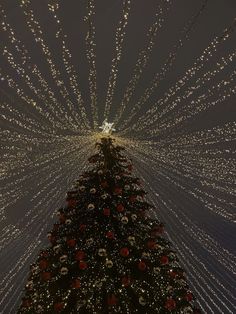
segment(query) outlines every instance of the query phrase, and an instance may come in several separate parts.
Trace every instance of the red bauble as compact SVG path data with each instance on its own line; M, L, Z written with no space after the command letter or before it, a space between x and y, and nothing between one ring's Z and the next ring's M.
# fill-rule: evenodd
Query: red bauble
M84 261L80 261L79 263L79 267L82 271L83 270L87 269L87 263Z
M130 163L127 168L128 168L129 171L132 171L133 167Z
M53 244L55 243L56 239L57 238L53 235L49 234L48 237L49 241Z
M131 278L129 276L125 276L121 278L121 282L124 287L128 287L131 283Z
M144 271L146 270L147 266L145 262L144 261L140 261L138 264L138 266L139 270Z
M102 181L101 184L102 188L107 188L109 186L107 182L108 181Z
M57 231L59 227L59 224L54 224L53 229L53 231Z
M49 281L51 279L52 275L50 272L42 272L41 274L41 278L45 281Z
M185 299L189 302L191 302L193 300L193 296L191 292L189 292L185 295Z
M170 273L169 271L170 277L174 278L178 275L177 272L173 271L171 271Z
M60 214L59 219L61 223L64 223L66 219L66 218L64 214Z
M151 235L153 236L157 236L161 234L163 234L164 230L164 225L161 224L158 226L153 227L152 232L151 230Z
M148 239L147 246L149 249L155 249L156 248L156 244L155 240L151 239L149 241Z
M67 241L66 241L68 246L70 247L74 247L76 244L76 240L74 239L67 239Z
M123 247L125 248L121 248L120 251L120 255L124 257L127 257L129 255L129 251L127 247Z
M104 208L103 210L103 214L106 216L110 216L110 208Z
M29 299L24 299L22 302L22 307L23 307L27 308L31 306L31 300Z
M170 311L174 310L176 307L176 303L174 299L170 298L166 301L165 306L165 308Z
M41 251L40 254L42 257L48 257L49 253L46 251Z
M122 204L118 204L116 208L118 212L123 212L124 210L124 206Z
M114 233L112 231L108 231L106 234L106 237L110 239L114 239Z
M79 229L82 233L86 228L86 225L84 224L80 224Z
M80 250L76 252L75 259L78 261L80 261L84 259L85 257L85 252L84 252L81 250Z
M72 206L72 208L76 206L77 202L76 199L70 199L66 202L68 203L68 207L71 208Z
M162 256L160 259L160 263L163 265L165 265L169 263L169 260L167 256Z
M64 303L60 302L56 303L54 305L54 309L57 313L58 312L62 311L64 307Z
M119 195L123 194L122 193L122 188L118 187L114 188L114 194Z
M107 301L108 305L112 306L117 304L118 300L114 294L110 294L112 295L108 296Z
M49 264L47 260L45 259L43 259L39 261L39 268L42 269L42 270L47 268Z
M129 197L129 201L132 203L136 201L137 196L136 195L132 195Z
M79 289L81 286L80 280L78 278L74 280L73 279L71 286L73 287L71 288Z

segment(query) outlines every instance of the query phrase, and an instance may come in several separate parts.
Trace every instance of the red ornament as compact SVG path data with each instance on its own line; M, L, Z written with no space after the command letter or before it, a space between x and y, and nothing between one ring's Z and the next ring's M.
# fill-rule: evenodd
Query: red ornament
M170 277L174 278L178 275L177 272L173 271L171 271L169 272L170 276Z
M86 228L86 224L80 224L79 229L82 233Z
M157 236L161 234L163 234L164 230L164 226L165 225L161 224L158 226L153 227L152 232L151 230L151 235L153 236Z
M160 258L160 262L163 266L164 265L168 264L169 260L167 256L163 256Z
M84 252L81 250L77 251L76 254L75 259L78 261L80 261L84 259L85 257L85 252Z
M42 270L47 268L49 264L47 260L45 259L43 259L39 261L39 268L42 269Z
M165 306L165 308L170 311L174 310L176 307L176 303L174 299L170 298L166 301Z
M123 212L124 210L124 206L122 204L118 204L116 208L118 212Z
M64 307L64 303L60 302L56 303L54 305L54 309L57 313L58 312L62 311Z
M106 234L106 237L110 239L114 239L114 233L112 231L108 231Z
M50 280L52 276L50 272L42 272L41 274L41 278L45 281L49 281Z
M127 168L128 168L129 171L132 171L133 167L132 164L129 164Z
M50 234L48 234L48 238L51 243L54 244L56 240L56 237L54 235Z
M103 214L106 216L110 216L110 208L104 208L103 210Z
M127 257L129 255L129 251L127 247L123 247L125 248L121 248L120 251L120 255L124 257Z
M156 248L156 244L155 240L151 239L149 241L148 239L147 246L149 249L155 249Z
M109 296L108 295L107 301L108 305L112 306L117 304L118 300L114 294L113 294Z
M118 187L117 186L114 190L114 194L119 195L123 194L122 193L122 188Z
M124 287L127 287L131 284L131 280L130 276L125 276L121 278L121 282Z
M66 218L64 214L60 214L59 219L61 223L64 223L66 219Z
M144 271L146 270L147 266L145 262L144 261L140 261L138 264L138 266L139 270Z
M189 292L185 295L185 299L189 302L191 302L193 300L193 296L191 292Z
M59 224L54 224L53 229L53 231L57 231L59 227Z
M72 288L79 289L81 286L80 280L78 278L72 281L72 286L71 284Z
M49 253L46 251L41 251L40 255L43 257L48 257Z
M75 207L77 203L76 199L68 199L67 201L69 209L70 208L71 208Z
M101 184L102 188L107 188L109 186L107 182L108 181L102 181Z
M67 239L67 241L66 241L68 246L70 247L74 247L76 244L76 240L74 239Z
M82 271L83 270L87 269L87 263L84 261L80 261L79 263L79 267Z
M137 196L136 195L132 195L129 197L129 201L132 203L136 201Z
M22 300L22 307L23 307L27 308L31 306L31 300L29 299L26 299Z

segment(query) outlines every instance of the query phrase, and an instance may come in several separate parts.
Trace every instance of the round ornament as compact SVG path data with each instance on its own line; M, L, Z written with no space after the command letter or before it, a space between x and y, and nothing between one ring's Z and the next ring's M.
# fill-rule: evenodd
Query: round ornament
M113 266L113 262L110 260L106 260L105 264L108 268L112 268Z
M67 261L68 260L68 256L66 255L62 255L59 259L61 263L63 263Z
M176 303L174 299L170 298L168 299L167 299L165 304L165 308L170 311L174 310L176 307Z
M135 245L135 237L134 236L130 236L129 235L128 240L131 245Z
M124 257L128 257L129 255L129 249L126 247L124 247L120 249L120 255Z
M94 204L90 203L87 207L89 210L93 210L95 208Z
M92 243L93 244L94 241L93 238L90 238L86 240L86 243L89 247Z
M66 267L62 267L60 270L61 275L67 275L68 273L68 268Z
M106 249L102 248L101 247L98 251L98 255L102 257L106 256L107 254Z
M144 306L146 305L146 301L144 297L140 296L142 297L139 297L139 305L140 303L143 307Z
M123 216L121 219L121 221L123 224L127 224L129 220L127 216Z

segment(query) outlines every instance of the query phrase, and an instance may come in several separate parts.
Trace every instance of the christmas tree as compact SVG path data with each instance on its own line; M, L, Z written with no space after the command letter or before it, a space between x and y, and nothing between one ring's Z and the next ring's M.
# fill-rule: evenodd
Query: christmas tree
M54 225L52 230L48 235L51 245L39 253L36 263L32 265L22 302L18 313L169 313L200 313L192 304L193 296L186 281L184 271L180 266L177 258L168 240L163 237L164 227L162 223L150 217L149 211L152 207L144 198L146 193L140 186L140 179L131 176L132 162L122 155L123 148L114 144L112 139L108 136L103 138L97 143L98 153L88 159L95 167L80 176L73 189L67 193L67 206L58 210L59 222Z

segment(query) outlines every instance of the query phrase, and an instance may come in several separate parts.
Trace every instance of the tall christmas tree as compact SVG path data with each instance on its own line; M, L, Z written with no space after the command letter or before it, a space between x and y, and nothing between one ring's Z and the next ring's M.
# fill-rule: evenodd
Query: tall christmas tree
M75 188L67 193L67 206L58 210L59 222L55 224L48 236L51 245L39 253L36 263L32 265L19 313L114 313L200 313L192 304L193 297L185 278L184 271L180 266L175 253L172 249L168 240L163 237L163 224L149 216L148 212L152 206L144 200L145 192L141 187L139 179L131 176L132 166L131 161L124 157L121 152L124 148L114 145L111 137L104 137L97 146L100 152L89 158L89 162L94 164L93 170L83 173L76 182Z

